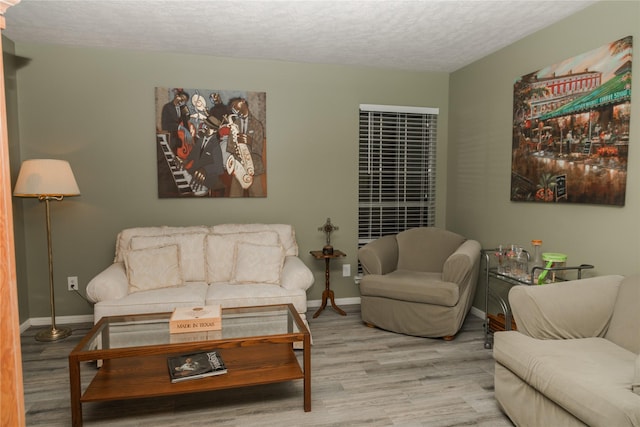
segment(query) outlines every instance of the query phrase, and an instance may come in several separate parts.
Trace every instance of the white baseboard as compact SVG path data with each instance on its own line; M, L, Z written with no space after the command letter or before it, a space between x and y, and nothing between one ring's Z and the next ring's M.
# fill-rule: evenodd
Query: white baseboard
M482 319L485 319L485 312L475 307L471 307L470 313L475 316Z
M87 323L94 321L93 315L77 315L73 316L56 316L56 324ZM51 318L49 317L30 318L20 325L20 332L21 334L31 326L43 326L51 324ZM338 306L347 305L360 305L361 301L360 297L353 297L349 298L339 298L335 300ZM478 318L485 319L485 312L475 307L471 307L470 313ZM321 300L309 300L306 305L311 308L320 307L322 302Z
M93 315L74 315L72 316L56 316L56 323L61 325L65 324L80 323L93 323L94 319ZM20 326L20 332L21 334L25 331L31 326L44 326L51 325L51 317L40 317L38 318L31 318L24 322Z
M341 298L335 299L335 301L338 306L345 305L360 305L361 299L360 297L352 297L350 298ZM307 306L312 308L319 307L321 306L322 300L310 300L308 301L307 302Z
M339 298L335 300L338 306L345 305L360 305L361 301L361 297L354 297L350 298ZM484 320L485 316L485 312L475 307L471 307L470 312L473 315ZM321 300L310 300L307 302L307 306L313 308L321 306Z

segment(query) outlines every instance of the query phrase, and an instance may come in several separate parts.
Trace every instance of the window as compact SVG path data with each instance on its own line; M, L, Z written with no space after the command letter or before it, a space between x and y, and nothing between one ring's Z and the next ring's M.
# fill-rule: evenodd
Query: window
M438 109L373 105L361 105L359 124L359 186L358 247L385 235L394 234L409 228L435 225L436 151Z

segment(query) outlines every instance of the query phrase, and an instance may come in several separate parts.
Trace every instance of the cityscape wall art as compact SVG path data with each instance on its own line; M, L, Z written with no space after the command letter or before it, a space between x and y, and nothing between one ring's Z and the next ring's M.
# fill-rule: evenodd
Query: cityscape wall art
M628 154L630 147L631 92L632 74L632 37L628 36L587 52L522 76L514 83L511 185L511 201L549 203L575 203L622 206L625 202Z

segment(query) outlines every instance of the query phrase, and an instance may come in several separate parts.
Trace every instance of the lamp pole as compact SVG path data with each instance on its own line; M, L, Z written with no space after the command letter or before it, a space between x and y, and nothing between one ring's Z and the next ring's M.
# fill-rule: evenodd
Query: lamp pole
M51 321L51 328L48 330L43 330L36 334L35 339L39 341L50 342L65 338L71 335L71 328L57 328L55 321L55 307L54 286L53 263L53 258L51 232L50 209L50 200L62 201L63 196L55 196L41 195L38 200L45 202L46 218L47 243L48 251L49 286L50 301Z

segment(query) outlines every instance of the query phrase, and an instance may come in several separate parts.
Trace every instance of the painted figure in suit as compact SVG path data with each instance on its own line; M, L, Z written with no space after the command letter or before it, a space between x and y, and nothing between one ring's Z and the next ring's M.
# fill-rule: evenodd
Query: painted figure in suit
M235 170L236 179L232 179L229 192L229 197L243 197L246 195L250 197L264 197L265 193L263 185L263 177L265 170L263 158L265 141L264 126L250 111L247 100L243 98L234 98L229 101L229 105L233 122L237 128L237 134L233 137L230 135L227 142L226 151L233 157L233 161L241 163L247 170L248 175L251 175L253 179L250 183L245 180L244 185L240 182L242 178L238 176L237 167ZM250 154L250 162L244 161L239 148L247 147ZM227 160L227 171L230 173L231 168ZM242 147L239 147L240 144L246 144ZM247 163L251 164L247 169Z
M175 154L179 148L182 144L182 143L178 136L178 130L179 126L183 120L183 107L185 107L189 97L187 93L180 89L174 89L174 97L172 101L165 104L162 109L161 116L161 124L162 130L169 133L169 144Z
M221 148L218 137L218 132L220 125L220 120L213 116L208 116L202 123L194 143L193 148L184 162L184 167L191 175L193 180L197 183L200 188L199 190L194 190L194 194L198 196L211 195L224 196L224 185L219 176L224 173L224 168Z

